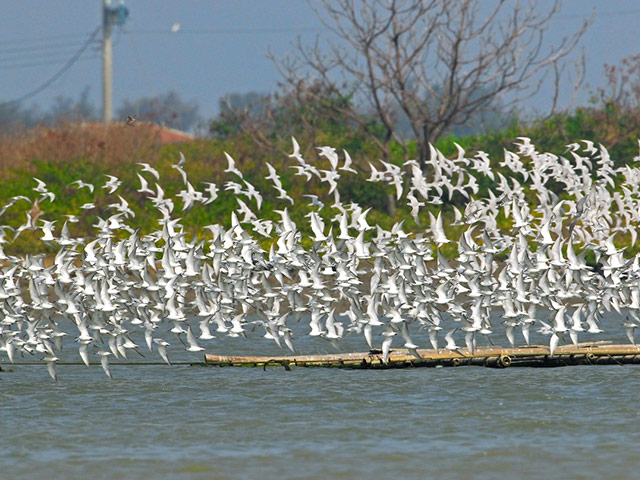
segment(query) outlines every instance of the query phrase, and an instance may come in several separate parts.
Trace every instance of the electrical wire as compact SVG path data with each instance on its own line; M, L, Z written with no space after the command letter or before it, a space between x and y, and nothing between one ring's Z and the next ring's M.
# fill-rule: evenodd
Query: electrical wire
M24 45L6 48L3 46L0 50L0 57L18 54L25 52L27 54L44 51L53 50L57 50L61 48L67 48L72 49L75 51L80 44L84 43L81 41L75 41L71 42L48 42L47 44L28 46Z
M75 54L78 49L70 50L72 51L67 50L46 52L43 52L31 55L23 55L15 57L2 58L0 55L0 66L4 69L10 68L16 64L22 64L26 62L31 62L42 59L44 61L49 61L54 59L61 60L59 59L68 60L71 55ZM92 50L96 53L100 50L97 49Z
M558 14L552 17L551 21L568 20L582 20L586 19L591 16L596 20L601 18L623 16L630 16L640 14L640 9L633 9L617 11L598 11L594 9L589 12L585 12L584 14Z
M70 39L74 38L80 40L86 38L87 33L76 33L74 34L62 34L45 37L41 37L29 39L24 39L4 40L0 41L0 46L3 50L7 46L14 45L18 45L23 46L28 44L32 44L43 43L48 44L52 42L53 40Z
M279 28L266 27L262 28L237 28L215 29L181 29L177 32L173 32L167 29L128 30L128 33L136 35L141 34L163 34L176 36L193 34L198 35L242 34L284 33L306 32L317 31L326 31L326 28L318 27L281 27Z
M11 101L0 103L0 105L10 105L23 102L23 101L36 95L50 86L72 67L79 58L91 44L100 31L102 26L98 26L92 33L85 43L82 46L69 60L66 64L47 80L35 89L20 97Z
M17 63L5 66L6 65L0 65L3 70L13 69L11 70L18 70L27 68L38 67L45 65L58 64L62 63L62 59L48 59L50 60L32 61L34 62ZM89 56L84 56L77 61L92 60L101 58L101 54L97 53Z
M145 86L149 92L153 91L152 83L148 74L148 72L144 64L141 56L132 36L128 34L128 31L123 29L123 32L129 43L134 54L135 59L141 72L144 83L145 81Z

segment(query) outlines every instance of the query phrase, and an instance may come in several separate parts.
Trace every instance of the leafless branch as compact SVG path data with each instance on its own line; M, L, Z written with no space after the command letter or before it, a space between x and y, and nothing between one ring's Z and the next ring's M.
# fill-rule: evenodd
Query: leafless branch
M310 46L297 42L293 52L283 59L274 59L287 84L297 89L303 89L318 83L324 86L318 92L329 91L349 98L350 102L334 105L340 114L363 126L369 123L363 119L363 112L374 113L385 134L373 137L383 156L389 157L392 141L405 147L406 140L398 130L397 123L399 114L407 118L418 145L419 161L426 162L429 155L428 142L433 142L449 128L469 120L475 114L501 101L507 107L535 94L550 73L554 87L552 112L557 110L561 81L566 72L566 60L588 27L590 19L555 45L547 45L545 33L560 8L559 0L555 1L550 8L538 8L532 3L525 5L498 0L490 4L476 0L447 1L443 0L375 0L364 2L353 0L324 0L311 5L331 34L331 38L320 37Z

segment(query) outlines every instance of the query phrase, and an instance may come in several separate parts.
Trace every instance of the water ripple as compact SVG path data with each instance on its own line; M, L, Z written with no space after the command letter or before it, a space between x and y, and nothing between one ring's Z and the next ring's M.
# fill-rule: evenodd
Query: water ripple
M3 469L15 479L46 475L52 478L78 478L90 475L95 478L364 478L400 477L493 478L517 474L520 479L548 477L592 478L597 477L634 478L640 461L635 444L640 438L636 402L640 381L634 367L603 366L554 369L518 369L497 371L479 368L361 371L300 369L289 372L277 369L233 369L148 366L120 367L114 381L106 381L85 367L64 367L64 381L50 382L40 366L16 366L13 373L1 373L3 414L0 421Z

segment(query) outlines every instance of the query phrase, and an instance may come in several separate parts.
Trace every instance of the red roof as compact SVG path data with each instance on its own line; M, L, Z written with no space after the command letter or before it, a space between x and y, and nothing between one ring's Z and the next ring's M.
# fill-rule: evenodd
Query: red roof
M192 141L196 138L192 135L182 131L161 126L157 125L151 125L154 131L157 131L158 137L158 142L162 144L179 143L183 143Z

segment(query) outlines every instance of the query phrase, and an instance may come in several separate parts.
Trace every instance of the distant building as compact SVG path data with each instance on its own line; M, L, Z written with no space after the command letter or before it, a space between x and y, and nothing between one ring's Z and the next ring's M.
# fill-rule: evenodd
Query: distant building
M158 125L150 124L142 124L141 127L149 126L155 131L157 132L157 139L160 144L172 144L190 142L196 139L194 136L185 132L178 130Z

